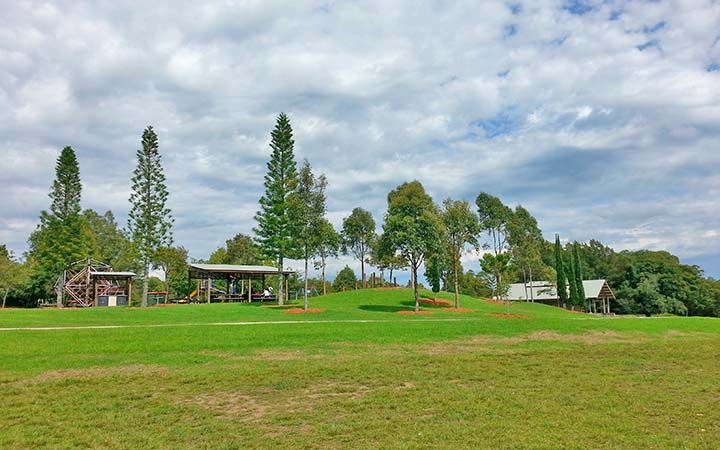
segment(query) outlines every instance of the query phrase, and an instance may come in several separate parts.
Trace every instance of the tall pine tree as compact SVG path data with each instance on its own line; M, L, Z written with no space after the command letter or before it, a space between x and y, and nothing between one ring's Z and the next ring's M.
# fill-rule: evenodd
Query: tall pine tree
M137 165L132 178L132 192L130 197L131 209L128 220L128 228L140 258L143 269L142 307L147 306L148 276L153 260L158 249L172 245L172 234L171 230L173 222L170 209L166 206L168 195L165 179L158 147L158 139L152 127L148 126L144 131L142 136L141 147L137 152Z
M563 259L563 250L560 243L559 235L556 233L555 239L554 254L555 258L556 280L556 284L558 295L563 306L566 306L568 302L567 277L565 270L565 265Z
M49 196L52 200L49 212L43 211L40 218L41 223L29 238L29 247L28 258L35 269L33 286L34 296L45 297L50 293L53 283L66 267L71 263L89 256L91 251L88 236L88 229L80 213L81 185L78 161L74 151L70 146L63 148L57 161L55 170L56 174Z
M285 258L292 255L296 249L296 244L293 238L292 226L289 215L289 198L297 186L297 168L294 156L294 143L292 130L288 117L282 112L278 117L275 128L271 133L271 141L270 146L272 150L271 158L267 165L268 170L264 180L265 193L260 200L260 208L255 217L258 226L254 229L257 241L265 255L276 263L279 277L278 300L279 304L284 304L283 283L282 272Z

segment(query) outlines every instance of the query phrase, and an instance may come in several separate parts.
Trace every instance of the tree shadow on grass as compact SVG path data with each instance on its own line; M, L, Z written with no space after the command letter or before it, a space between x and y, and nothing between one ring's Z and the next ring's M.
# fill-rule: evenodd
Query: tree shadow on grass
M394 312L410 310L411 308L401 306L383 305L360 305L358 308L365 311L380 312Z

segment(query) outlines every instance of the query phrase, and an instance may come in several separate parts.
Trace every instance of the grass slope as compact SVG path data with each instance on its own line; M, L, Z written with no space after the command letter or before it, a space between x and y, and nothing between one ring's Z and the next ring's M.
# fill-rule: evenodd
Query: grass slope
M591 446L595 448L713 448L720 439L720 398L716 381L720 363L720 320L700 318L593 318L537 304L514 304L508 307L464 296L462 306L475 311L455 314L432 306L430 316L405 316L396 312L413 307L409 290L366 290L335 294L311 300L311 307L326 309L320 314L289 315L279 309L243 304L194 305L144 309L10 310L0 312L0 328L61 326L118 325L130 328L0 331L0 377L4 415L1 448L55 447L248 448L280 447L415 448L574 448ZM258 322L254 325L215 325L230 322ZM525 318L497 317L508 312Z

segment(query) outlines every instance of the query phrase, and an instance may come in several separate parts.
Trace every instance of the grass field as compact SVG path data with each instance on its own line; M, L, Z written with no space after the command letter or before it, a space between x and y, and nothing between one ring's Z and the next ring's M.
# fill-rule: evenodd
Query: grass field
M311 299L311 307L325 309L320 314L288 314L281 309L242 304L187 305L144 309L104 308L80 310L0 310L0 381L2 412L0 448L266 448L718 448L720 440L720 320L705 318L597 318L536 304L500 305L465 297L461 305L474 311L463 313L447 312L438 307L425 307L432 315L403 315L396 312L412 308L410 290L364 290Z

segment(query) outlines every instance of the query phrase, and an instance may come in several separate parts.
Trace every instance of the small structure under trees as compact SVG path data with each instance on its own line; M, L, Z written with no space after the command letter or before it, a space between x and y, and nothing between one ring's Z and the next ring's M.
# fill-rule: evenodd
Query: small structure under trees
M554 285L547 281L536 281L532 283L519 283L511 284L508 293L508 299L530 301L558 306L561 306L561 300ZM610 302L615 300L615 296L605 279L597 279L595 280L583 280L582 283L585 294L587 312L606 314L610 314Z
M197 280L198 286L191 296L200 301L208 303L212 301L253 301L276 300L276 295L267 296L262 294L266 284L266 276L278 276L278 269L272 266L252 265L208 264L188 264L188 280ZM285 288L280 295L287 296L287 290L288 276L296 272L290 269L282 269L282 284ZM212 284L213 280L226 280L227 291L214 289ZM261 282L262 289L254 292L252 286L253 280Z
M65 269L56 282L55 287L58 307L67 306L85 307L96 306L126 306L131 304L132 294L132 279L137 275L132 272L115 272L109 265L90 259L85 259L74 262Z

